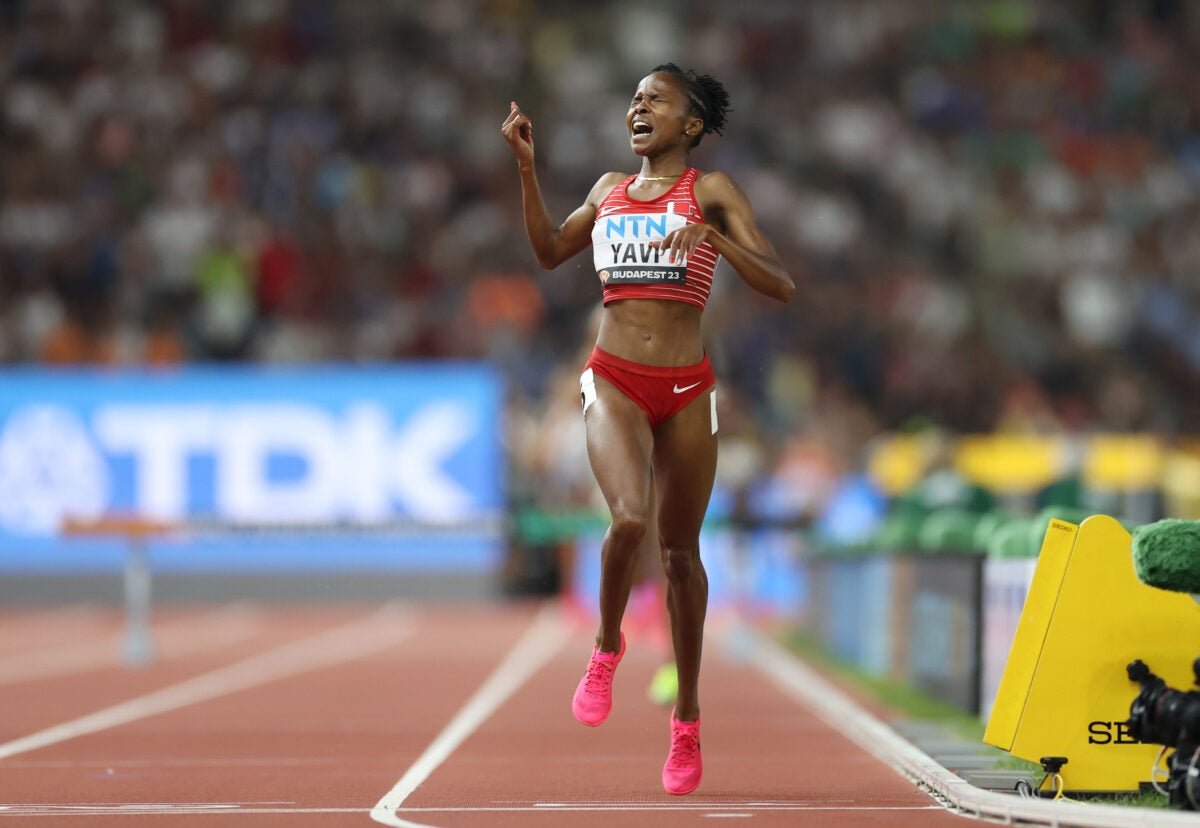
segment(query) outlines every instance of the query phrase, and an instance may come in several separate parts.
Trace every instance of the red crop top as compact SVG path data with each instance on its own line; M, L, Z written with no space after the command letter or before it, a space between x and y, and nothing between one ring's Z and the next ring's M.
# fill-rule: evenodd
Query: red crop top
M656 199L644 201L631 198L627 193L628 186L637 176L631 176L615 186L600 204L592 233L594 263L603 287L603 304L623 299L644 298L686 302L703 310L708 299L719 255L709 242L703 243L685 260L669 261L666 252L648 244L687 224L703 222L703 217L694 193L694 184L699 171L689 167L671 189Z

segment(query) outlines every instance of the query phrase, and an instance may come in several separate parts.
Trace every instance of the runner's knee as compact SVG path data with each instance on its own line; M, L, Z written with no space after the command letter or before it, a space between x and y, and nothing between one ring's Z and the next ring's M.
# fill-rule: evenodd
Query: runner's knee
M669 581L675 583L682 583L691 579L698 571L703 572L703 568L697 548L684 548L669 547L664 552L664 559L666 576Z
M618 511L613 514L609 531L611 538L619 547L633 549L639 547L648 532L648 522L647 515L643 513L622 512Z

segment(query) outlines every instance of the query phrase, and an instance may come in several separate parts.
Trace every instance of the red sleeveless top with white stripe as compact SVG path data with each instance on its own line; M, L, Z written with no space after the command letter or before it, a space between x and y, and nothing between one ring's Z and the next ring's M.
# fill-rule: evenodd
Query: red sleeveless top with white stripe
M594 264L603 285L603 304L624 299L655 299L686 302L703 310L708 299L719 255L713 246L705 241L690 256L670 261L665 251L649 244L686 225L703 222L703 217L694 193L694 183L699 173L695 168L688 168L670 190L654 200L638 200L628 196L627 189L637 176L631 176L615 186L599 205L592 234Z

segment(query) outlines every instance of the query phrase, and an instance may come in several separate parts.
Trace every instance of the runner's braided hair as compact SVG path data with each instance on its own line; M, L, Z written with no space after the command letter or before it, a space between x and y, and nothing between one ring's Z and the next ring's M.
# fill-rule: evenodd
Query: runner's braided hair
M711 132L720 135L726 123L726 116L729 110L729 94L718 80L707 74L701 75L690 69L684 70L674 63L670 62L655 67L651 73L665 73L677 77L683 84L688 96L692 111L703 120L703 128L692 140L690 147L697 147L704 135Z

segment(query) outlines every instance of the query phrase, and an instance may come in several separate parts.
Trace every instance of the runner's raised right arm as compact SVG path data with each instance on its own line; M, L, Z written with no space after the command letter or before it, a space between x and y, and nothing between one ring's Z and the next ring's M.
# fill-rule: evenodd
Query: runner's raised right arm
M517 160L521 183L524 223L535 256L541 268L552 269L583 251L590 243L591 232L598 206L605 196L624 176L615 172L607 173L596 182L584 203L573 211L561 225L556 226L550 217L541 192L535 168L531 121L513 101L508 116L502 126L501 131Z

